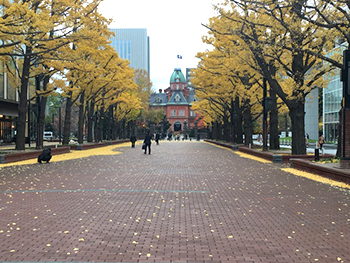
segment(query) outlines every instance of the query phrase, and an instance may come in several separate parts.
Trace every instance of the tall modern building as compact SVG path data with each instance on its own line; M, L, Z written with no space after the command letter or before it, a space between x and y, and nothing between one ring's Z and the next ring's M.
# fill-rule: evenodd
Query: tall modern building
M121 58L126 59L130 61L130 66L135 69L142 69L147 71L150 76L150 41L147 35L147 29L138 28L128 29L120 29L110 29L110 31L114 32L115 36L112 37L111 40L112 41L111 46L114 47L117 52Z
M304 116L305 124L305 133L308 134L310 139L312 139L317 140L319 136L318 132L319 120L319 112L318 101L319 103L318 94L318 88L315 88L305 99L305 107L304 105L305 111L305 118Z
M196 69L194 68L186 68L186 84L188 88L192 89L194 88L191 82L192 75L194 70Z
M11 138L14 136L15 122L16 117L18 117L18 94L15 88L8 77L6 70L2 62L0 65L0 143L5 142L11 142ZM3 9L4 7L1 3L0 8L0 14L3 14Z
M330 141L337 142L339 134L338 126L339 124L339 112L341 108L341 104L343 95L343 90L342 83L340 80L340 74L335 74L330 80L327 87L323 90L323 130L326 141Z
M14 136L15 126L15 118L18 117L18 94L14 86L12 86L7 75L7 72L1 64L0 71L0 142L11 142L12 137Z
M326 75L323 77L329 79L328 86L324 88L323 93L323 131L326 141L337 142L338 138L340 132L338 128L339 122L339 113L341 109L341 105L343 96L343 84L340 80L340 73L339 71L332 75ZM344 43L337 43L340 45L335 47L333 51L328 54L330 56L334 55L334 53L342 53L345 48Z

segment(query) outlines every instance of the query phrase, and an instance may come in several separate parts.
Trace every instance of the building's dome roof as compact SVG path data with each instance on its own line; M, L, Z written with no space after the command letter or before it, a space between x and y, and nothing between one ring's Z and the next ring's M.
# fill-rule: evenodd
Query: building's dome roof
M175 68L173 73L172 74L170 79L170 83L178 82L185 83L186 81L184 76L180 68Z

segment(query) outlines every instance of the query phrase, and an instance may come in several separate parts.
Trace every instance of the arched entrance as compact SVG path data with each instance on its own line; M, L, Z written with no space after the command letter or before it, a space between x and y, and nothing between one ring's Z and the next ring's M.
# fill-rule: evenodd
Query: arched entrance
M174 130L175 132L180 131L182 131L182 126L181 122L178 121L174 123Z

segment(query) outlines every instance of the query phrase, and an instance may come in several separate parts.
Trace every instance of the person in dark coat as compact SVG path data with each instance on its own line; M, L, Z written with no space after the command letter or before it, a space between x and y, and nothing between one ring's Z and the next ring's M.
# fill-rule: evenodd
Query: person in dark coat
M144 150L144 154L146 154L147 150L148 147L148 154L151 154L151 144L152 136L149 131L148 131L145 137L144 142L145 146L146 146Z
M136 136L133 134L132 134L130 138L130 140L132 144L132 148L135 148L135 143L137 140Z
M51 149L49 148L45 148L42 152L38 157L38 163L42 163L42 161L46 161L48 164L49 162L52 157L51 153Z
M157 145L159 145L160 135L159 133L156 133L155 140Z

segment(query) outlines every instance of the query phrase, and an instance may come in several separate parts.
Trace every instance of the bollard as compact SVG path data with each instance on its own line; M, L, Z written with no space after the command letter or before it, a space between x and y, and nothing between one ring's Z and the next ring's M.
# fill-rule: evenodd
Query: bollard
M319 154L319 150L317 147L315 150L315 161L319 161L320 159Z

